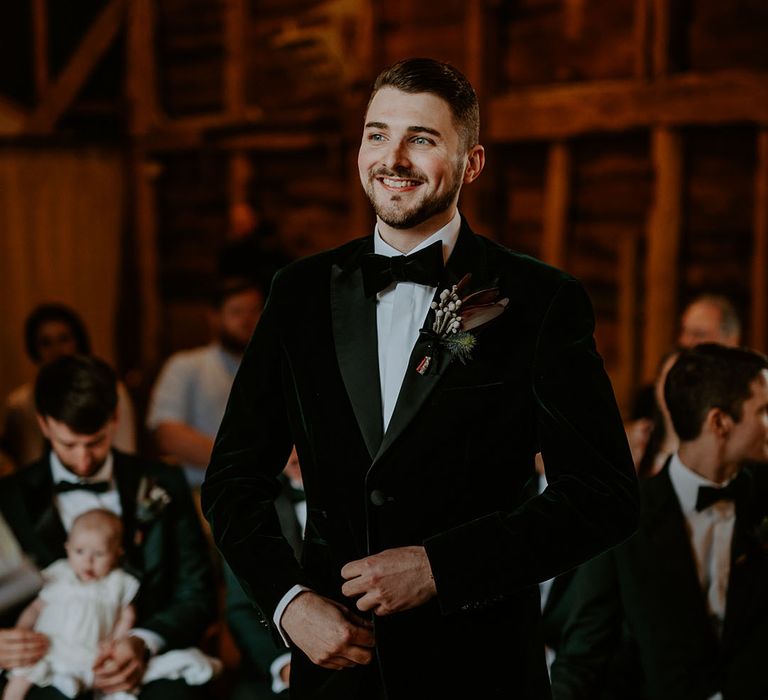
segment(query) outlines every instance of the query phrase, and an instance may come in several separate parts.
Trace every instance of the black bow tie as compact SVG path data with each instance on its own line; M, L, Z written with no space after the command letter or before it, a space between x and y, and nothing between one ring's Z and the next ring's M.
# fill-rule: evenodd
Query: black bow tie
M698 490L697 498L695 507L697 511L701 511L709 507L719 501L736 501L742 494L742 481L738 479L734 479L726 486L721 488L705 486L700 486Z
M442 278L443 266L442 241L437 241L427 247L410 255L402 255L391 257L375 254L366 254L362 260L362 269L365 295L371 297L396 282L408 281L429 286L437 286Z
M110 482L106 481L84 482L77 482L61 481L54 484L54 492L58 494L81 490L96 493L106 493L110 488Z

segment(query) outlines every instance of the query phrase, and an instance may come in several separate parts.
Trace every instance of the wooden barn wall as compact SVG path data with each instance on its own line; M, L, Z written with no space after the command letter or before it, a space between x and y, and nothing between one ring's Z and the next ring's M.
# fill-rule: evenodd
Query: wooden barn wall
M136 271L155 270L143 279L138 312L156 319L135 355L149 375L169 352L204 340L204 301L216 278L216 253L229 235L231 207L248 202L276 225L285 253L298 257L369 232L373 220L358 183L356 152L370 81L383 66L408 55L429 55L452 62L467 73L479 91L488 171L463 194L462 208L479 231L510 247L560 265L582 279L592 297L598 321L597 338L622 406L628 407L635 384L651 377L660 356L674 341L678 313L685 302L702 291L724 292L734 300L745 321L746 339L765 351L768 243L768 113L763 98L768 97L768 4L761 0L610 0L443 0L437 13L433 4L388 0L141 0L153 10L153 38L150 43L152 79L144 78L145 100L155 111L136 128L138 190L145 193L138 206Z
M506 245L564 267L583 281L592 297L598 321L597 339L623 406L627 406L636 382L650 375L663 348L673 342L677 314L684 303L702 291L726 292L744 317L748 339L752 331L755 239L759 207L755 194L761 171L759 123L682 124L662 134L663 124L643 123L617 128L571 128L579 112L562 111L565 138L522 125L520 135L506 126L489 134L489 123L501 114L496 100L521 91L595 84L649 85L674 75L768 70L768 5L758 0L672 2L633 0L520 0L516 2L445 0L437 14L429 3L346 0L239 1L165 0L157 10L157 67L160 105L169 119L210 121L204 140L172 148L161 145L150 154L160 173L156 183L163 354L201 341L205 328L192 322L216 276L214 253L226 240L229 206L247 200L277 225L285 251L292 256L314 252L367 232L372 220L359 191L355 156L368 85L380 68L407 55L428 55L452 62L467 73L477 86L484 118L482 136L488 151L488 171L466 194L462 206L481 231ZM233 162L245 163L245 176L233 183ZM234 28L232 12L244 20L242 32ZM234 117L217 124L214 114Z

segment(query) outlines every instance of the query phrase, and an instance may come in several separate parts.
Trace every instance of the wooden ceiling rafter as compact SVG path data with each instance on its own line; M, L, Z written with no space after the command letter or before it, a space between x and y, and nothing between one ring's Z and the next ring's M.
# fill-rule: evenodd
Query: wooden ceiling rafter
M659 126L717 125L728 123L745 123L768 124L768 73L747 71L721 71L707 74L697 73L678 74L649 82L630 80L604 81L519 89L491 100L488 135L493 143L501 143L525 140L555 140L571 138L594 132L622 132Z
M61 116L72 103L99 62L114 41L124 21L127 0L110 0L89 28L65 67L53 82L49 84L36 108L30 116L25 126L25 133L39 135L50 134Z

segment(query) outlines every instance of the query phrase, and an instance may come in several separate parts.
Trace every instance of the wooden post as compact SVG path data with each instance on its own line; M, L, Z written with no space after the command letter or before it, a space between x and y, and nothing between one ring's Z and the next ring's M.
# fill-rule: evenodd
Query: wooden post
M48 49L48 23L47 0L33 0L32 7L32 31L33 53L33 68L37 100L42 100L43 96L48 88L49 80Z
M580 39L583 31L585 8L585 0L565 0L564 4L565 24L564 33L567 39L574 41Z
M566 250L566 241L570 200L571 157L568 145L562 142L554 142L549 148L544 200L543 231L541 250L541 256L544 261L557 267L565 266Z
M755 179L755 192L752 273L751 346L763 352L768 351L768 128L763 127L759 132L757 140L757 163Z
M682 227L682 165L683 155L680 135L671 129L659 127L652 132L652 156L655 173L654 199L648 221L647 236L647 254L645 278L644 343L643 380L650 381L654 378L658 362L673 343L676 326L677 303L679 276L678 262Z
M224 103L226 111L233 117L242 117L245 113L245 30L247 18L246 0L226 0L225 6L224 35Z
M131 134L144 136L151 128L156 126L159 120L159 110L157 102L156 59L154 46L155 20L153 0L132 0L129 6L128 13L126 52L126 95L131 108L130 123Z
M654 25L653 42L651 54L652 73L654 77L660 77L668 74L670 65L671 13L670 0L653 0L653 17Z
M634 41L635 45L634 58L634 74L637 79L642 80L646 80L650 75L650 55L649 51L650 31L650 22L651 16L649 4L650 0L635 0L634 27Z
M67 64L55 81L45 92L37 108L31 116L26 127L27 132L35 134L45 134L50 132L61 115L71 104L96 66L113 42L123 22L127 0L111 0L93 22Z
M636 235L625 235L620 238L618 246L618 344L619 370L615 387L618 402L625 416L629 409L635 384L635 373L637 368L638 330L638 277L637 272L639 243Z

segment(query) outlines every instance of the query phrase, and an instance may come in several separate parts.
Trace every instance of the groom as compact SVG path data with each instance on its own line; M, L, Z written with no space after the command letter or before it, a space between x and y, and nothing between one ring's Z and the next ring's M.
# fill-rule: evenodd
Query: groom
M358 162L361 181L378 217L375 234L293 264L276 276L268 303L237 375L203 488L203 505L220 549L273 632L292 647L291 698L503 697L546 698L549 694L540 625L538 583L572 567L632 534L638 514L635 476L612 390L593 342L593 317L588 297L572 277L475 235L457 210L460 188L479 177L486 157L478 141L478 102L470 83L453 67L428 59L408 59L379 75L367 111ZM297 446L307 498L308 519L301 565L282 536L272 502L279 490L277 478L294 442ZM525 503L524 492L538 450L543 453L549 486L542 495Z

